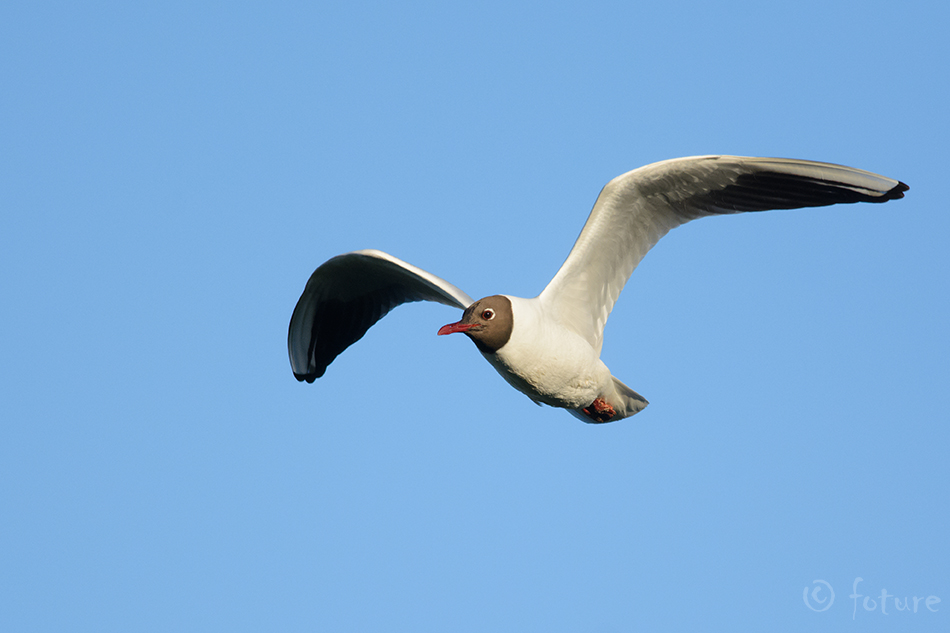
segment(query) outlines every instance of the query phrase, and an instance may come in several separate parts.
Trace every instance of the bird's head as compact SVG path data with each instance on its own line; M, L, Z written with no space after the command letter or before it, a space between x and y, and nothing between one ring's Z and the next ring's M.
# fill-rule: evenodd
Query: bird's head
M511 335L513 324L513 314L511 302L508 298L502 295L494 295L478 300L472 304L463 312L462 319L455 323L445 325L438 331L438 335L444 335L459 332L465 333L475 344L482 353L488 354L496 352L507 343Z

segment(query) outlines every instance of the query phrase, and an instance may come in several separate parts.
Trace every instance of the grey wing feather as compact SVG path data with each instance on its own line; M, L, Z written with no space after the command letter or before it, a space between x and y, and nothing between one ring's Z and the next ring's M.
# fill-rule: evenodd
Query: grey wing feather
M375 250L363 250L334 257L316 269L309 279L292 315L288 333L288 351L293 372L297 380L311 382L324 375L327 366L348 347L360 339L369 328L395 307L403 303L428 300L463 309L474 302L467 294L444 280L383 252Z
M790 159L725 156L700 156L661 161L632 171L611 180L602 190L584 227L567 259L540 297L556 316L587 339L600 352L603 329L611 310L627 280L644 256L668 231L688 221L709 215L822 206L840 203L883 202L902 197L908 188L904 183L865 171L833 164Z

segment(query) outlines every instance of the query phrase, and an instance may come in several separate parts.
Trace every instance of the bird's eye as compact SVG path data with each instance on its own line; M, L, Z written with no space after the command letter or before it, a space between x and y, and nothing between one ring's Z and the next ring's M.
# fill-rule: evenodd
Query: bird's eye
M486 309L481 313L481 317L485 320L489 320L493 319L495 315L494 311L490 309Z

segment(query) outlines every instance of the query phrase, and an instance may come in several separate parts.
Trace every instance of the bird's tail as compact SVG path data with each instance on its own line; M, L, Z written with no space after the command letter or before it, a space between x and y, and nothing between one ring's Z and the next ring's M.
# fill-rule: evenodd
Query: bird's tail
M623 383L615 377L611 376L615 388L619 397L619 407L615 406L616 414L610 421L613 421L629 417L643 410L649 403L644 397Z
M634 415L646 407L649 403L646 399L611 375L614 393L607 393L600 397L587 407L568 411L577 418L588 423L603 423L616 421Z

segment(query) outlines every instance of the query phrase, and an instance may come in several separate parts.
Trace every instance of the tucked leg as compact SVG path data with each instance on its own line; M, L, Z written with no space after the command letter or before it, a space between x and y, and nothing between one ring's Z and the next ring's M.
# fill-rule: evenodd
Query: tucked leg
M582 409L582 412L595 422L607 422L614 417L616 413L613 407L601 398L597 397L588 407Z

